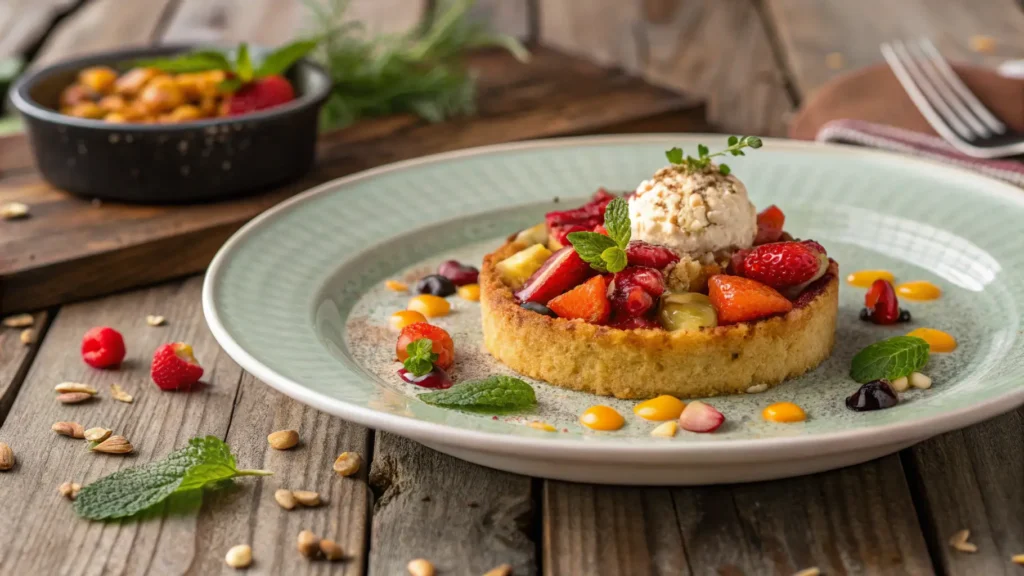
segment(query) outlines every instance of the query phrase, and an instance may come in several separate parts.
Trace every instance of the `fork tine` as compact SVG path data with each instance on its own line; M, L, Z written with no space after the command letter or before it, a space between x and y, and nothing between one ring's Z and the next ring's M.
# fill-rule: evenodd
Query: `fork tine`
M963 82L958 75L951 67L948 62L941 54L929 38L923 38L919 44L921 49L928 57L938 71L952 88L967 105L990 129L998 134L1004 133L1008 128L984 106Z
M950 85L947 78L937 70L934 60L924 53L923 47L915 44L910 44L905 46L908 54L913 58L916 65L928 78L939 96L974 132L984 138L992 136L992 131L973 114L969 108L960 98L955 88Z
M885 42L880 46L883 55L907 93L935 130L948 139L971 140L975 137L967 126L952 112L943 100L936 95L931 85L907 53L901 42L896 41L891 44Z

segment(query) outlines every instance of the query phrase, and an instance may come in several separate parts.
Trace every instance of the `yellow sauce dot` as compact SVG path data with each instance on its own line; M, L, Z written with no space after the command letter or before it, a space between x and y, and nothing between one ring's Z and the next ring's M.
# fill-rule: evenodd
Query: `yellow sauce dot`
M763 418L767 421L785 423L800 422L806 420L806 415L803 409L794 403L788 402L780 402L769 405L765 408L762 413Z
M479 301L480 297L480 288L478 284L469 284L458 287L457 292L458 296L469 301Z
M424 294L411 298L406 309L418 312L429 318L432 317L444 316L448 314L450 310L450 304L446 299L434 295Z
M945 332L936 329L926 328L917 328L906 335L924 339L928 344L931 352L945 353L954 351L958 345L955 338L951 335Z
M588 408L580 417L580 423L585 426L594 430L609 431L619 430L625 423L623 416L612 408L604 405L598 405Z
M898 285L895 289L899 297L914 300L920 300L924 301L938 299L942 294L941 288L927 281L913 281Z
M408 285L402 282L394 280L386 280L385 283L385 287L390 290L398 292L404 292L408 290Z
M557 430L553 425L542 422L537 421L529 423L529 427L536 429L548 432L556 432Z
M664 421L677 419L685 408L685 404L679 399L669 395L662 395L655 398L637 404L634 408L634 413L638 416L647 420L656 421Z
M894 280L894 275L890 272L886 270L862 270L851 273L847 277L847 282L854 286L866 288L870 287L876 279L884 279L892 283Z
M414 323L423 322L427 322L426 316L418 312L409 310L404 310L393 313L389 319L389 324L392 329L396 331L400 331L407 326Z

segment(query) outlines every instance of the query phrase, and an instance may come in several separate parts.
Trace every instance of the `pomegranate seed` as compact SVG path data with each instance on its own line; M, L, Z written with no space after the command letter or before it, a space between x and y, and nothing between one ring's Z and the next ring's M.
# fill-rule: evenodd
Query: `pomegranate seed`
M477 283L479 274L478 269L472 266L464 265L457 261L453 260L442 262L438 269L438 275L448 278L455 286L459 286Z

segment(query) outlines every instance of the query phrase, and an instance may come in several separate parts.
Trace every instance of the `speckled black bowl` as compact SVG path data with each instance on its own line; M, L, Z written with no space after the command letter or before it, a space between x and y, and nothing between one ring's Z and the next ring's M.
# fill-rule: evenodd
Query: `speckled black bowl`
M88 197L143 203L180 203L216 200L254 192L297 179L309 170L314 160L319 110L329 94L331 82L324 69L306 60L298 61L287 74L296 89L297 99L284 105L249 115L176 124L118 124L63 115L57 110L60 92L74 80L79 70L102 64L122 70L131 61L189 51L191 46L165 46L104 53L65 62L22 76L11 92L12 103L22 114L39 170L53 186Z

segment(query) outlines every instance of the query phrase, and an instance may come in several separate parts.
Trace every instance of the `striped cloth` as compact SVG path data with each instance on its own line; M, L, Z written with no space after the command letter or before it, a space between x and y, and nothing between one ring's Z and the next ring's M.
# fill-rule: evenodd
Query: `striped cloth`
M845 143L904 153L927 158L969 169L1019 186L1024 187L1024 163L1016 160L972 158L961 153L939 137L885 125L856 120L843 120L828 121L817 133L816 140L820 142Z

